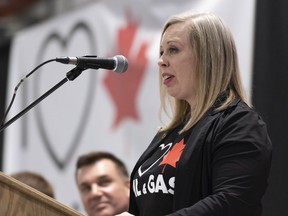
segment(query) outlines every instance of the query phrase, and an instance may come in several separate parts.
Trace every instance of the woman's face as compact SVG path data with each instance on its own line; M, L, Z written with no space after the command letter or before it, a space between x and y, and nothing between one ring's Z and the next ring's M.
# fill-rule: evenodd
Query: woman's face
M164 33L161 40L160 45L160 57L158 61L158 66L159 66L163 84L166 86L168 94L173 97L179 99L186 100L192 107L195 103L196 89L195 70L194 72L195 64L195 60L191 45L189 39L189 33L185 23L177 23L168 27Z

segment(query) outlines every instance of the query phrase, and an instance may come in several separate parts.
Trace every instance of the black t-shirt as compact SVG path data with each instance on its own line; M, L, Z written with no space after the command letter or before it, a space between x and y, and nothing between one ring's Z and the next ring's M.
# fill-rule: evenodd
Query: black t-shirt
M133 177L133 190L136 198L136 202L141 216L159 216L171 213L173 208L173 202L175 183L175 170L178 161L180 157L191 132L191 129L179 135L179 128L177 128L167 137L163 141L151 156L140 166L138 170Z

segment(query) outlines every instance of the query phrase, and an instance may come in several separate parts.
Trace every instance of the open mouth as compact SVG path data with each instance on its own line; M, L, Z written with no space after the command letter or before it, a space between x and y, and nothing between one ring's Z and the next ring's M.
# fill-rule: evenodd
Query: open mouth
M173 78L175 77L173 75L166 74L168 75L164 75L163 78L163 82L166 86L172 79Z

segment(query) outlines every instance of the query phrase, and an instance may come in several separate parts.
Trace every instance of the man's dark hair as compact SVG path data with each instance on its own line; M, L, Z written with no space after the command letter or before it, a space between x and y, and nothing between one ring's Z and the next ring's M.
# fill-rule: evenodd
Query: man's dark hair
M94 163L103 159L107 159L111 160L115 164L118 169L118 171L126 177L130 177L129 176L127 169L125 165L121 160L111 153L107 152L104 152L99 151L95 152L91 152L80 156L77 161L76 166L76 173L75 173L77 176L77 170L81 168L82 167L90 165Z

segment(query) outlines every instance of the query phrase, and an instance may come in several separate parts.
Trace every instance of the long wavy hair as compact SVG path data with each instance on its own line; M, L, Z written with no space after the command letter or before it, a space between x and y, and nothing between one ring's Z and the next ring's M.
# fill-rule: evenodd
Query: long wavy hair
M214 103L221 93L226 92L228 96L223 103L215 109L220 110L228 106L235 98L239 98L251 106L245 95L241 79L237 53L235 42L233 36L228 27L220 17L210 12L194 13L190 12L186 12L170 17L165 24L162 32L161 39L168 27L176 23L185 23L189 34L189 38L196 64L194 70L196 74L196 83L197 87L196 98L196 103L192 110L187 101L173 98L167 94L167 90L163 84L161 75L159 72L160 88L160 114L162 110L167 114L172 111L171 122L159 130L168 130L184 123L184 127L180 132L186 131L197 123Z

